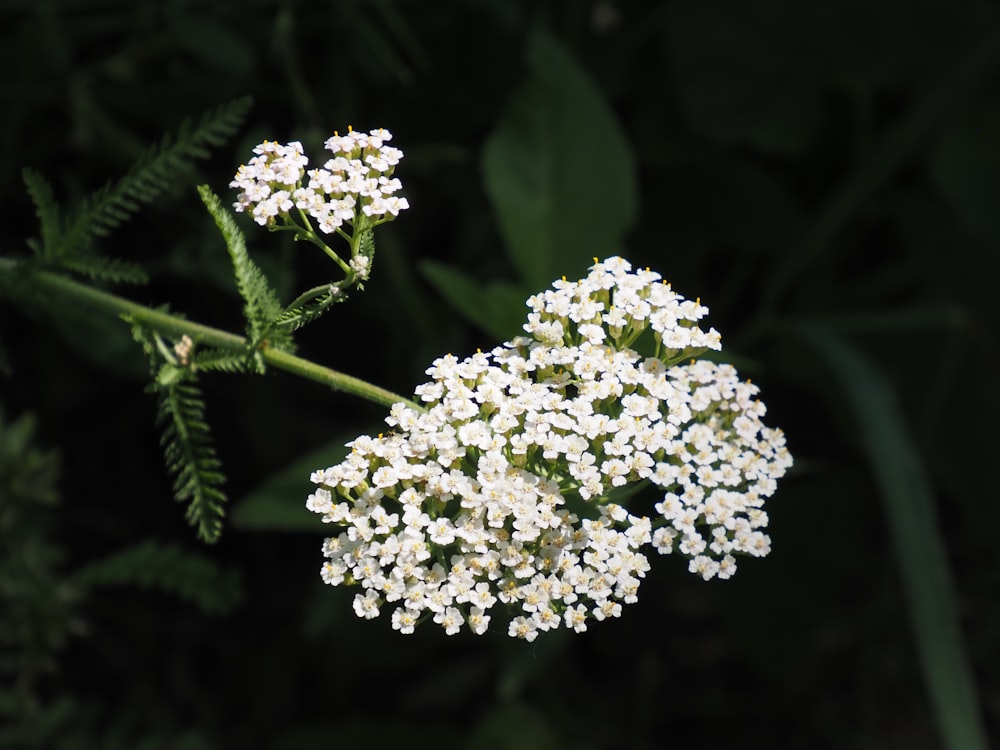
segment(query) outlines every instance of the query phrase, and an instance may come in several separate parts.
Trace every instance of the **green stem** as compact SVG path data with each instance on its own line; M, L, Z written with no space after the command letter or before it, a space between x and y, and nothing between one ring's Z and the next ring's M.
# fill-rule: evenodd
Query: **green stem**
M286 223L269 225L268 230L272 232L278 232L282 231L293 232L295 240L304 240L314 245L320 249L329 257L350 277L353 273L350 267L333 249L329 247L313 229L306 212L298 208L296 210L302 222L301 224L294 221L290 214L283 214L281 218ZM344 234L338 228L337 232L350 242L350 237Z
M140 322L163 334L179 337L186 334L198 343L233 351L246 351L247 340L241 336L180 318L174 315L139 304L114 294L100 290L52 272L25 269L12 259L0 258L0 275L24 272L24 279L40 290L52 293L86 306ZM424 411L424 407L406 398L360 379L279 350L265 347L259 351L265 362L277 368L323 384L335 390L351 394L380 405L390 406L400 401L420 411Z

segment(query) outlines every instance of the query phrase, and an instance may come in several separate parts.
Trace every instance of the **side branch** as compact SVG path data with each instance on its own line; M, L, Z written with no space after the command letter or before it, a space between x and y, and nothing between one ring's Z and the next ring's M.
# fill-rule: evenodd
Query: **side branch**
M27 270L23 280L42 290L93 308L140 322L162 334L179 337L186 334L197 343L233 351L245 351L248 345L247 339L242 336L187 320L87 285L55 273L37 270ZM267 364L305 378L318 382L335 390L351 394L380 405L390 406L400 401L420 411L424 411L424 407L404 397L360 379L279 350L263 346L259 353ZM22 270L16 261L0 257L0 275L17 273Z

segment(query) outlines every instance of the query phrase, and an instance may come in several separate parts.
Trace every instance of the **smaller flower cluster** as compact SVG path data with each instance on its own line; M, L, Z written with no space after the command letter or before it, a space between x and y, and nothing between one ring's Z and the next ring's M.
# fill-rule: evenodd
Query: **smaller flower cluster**
M239 168L229 187L240 189L235 211L250 213L258 224L273 227L278 219L287 219L294 208L315 220L320 231L326 234L337 233L346 223L357 227L360 217L364 217L369 227L392 219L409 206L406 199L397 195L402 183L391 175L403 154L399 149L385 145L393 136L386 129L377 129L365 134L351 130L344 136L336 134L325 142L325 147L334 155L320 168L306 170L309 161L299 141L284 144L266 141L254 148L255 157Z
M355 439L344 462L312 474L317 487L306 506L342 531L325 541L322 579L330 585L361 584L354 611L370 619L388 604L394 628L409 634L420 620L432 618L451 635L464 625L479 635L488 629L494 604L510 610L508 635L532 640L541 632L561 627L584 631L589 621L619 616L623 604L633 603L649 565L645 549L687 557L689 571L705 579L732 577L737 555L764 556L770 548L764 502L791 463L782 433L761 423L765 412L754 385L739 379L734 367L690 359L702 351L721 348L719 333L698 327L708 308L679 296L652 271L635 271L620 257L595 264L584 280L556 282L552 288L529 299L528 335L462 360L449 355L435 361L415 394L427 406L423 412L397 403L386 420L392 433ZM620 496L638 483L649 483L662 493L650 516L624 508Z

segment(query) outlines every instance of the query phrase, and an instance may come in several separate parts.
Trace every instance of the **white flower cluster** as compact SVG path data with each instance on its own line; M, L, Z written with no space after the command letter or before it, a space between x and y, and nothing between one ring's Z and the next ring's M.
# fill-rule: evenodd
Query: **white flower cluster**
M431 618L451 635L465 625L478 635L486 631L498 601L510 610L509 635L532 640L541 632L564 626L582 632L590 621L619 616L623 604L633 603L649 565L644 549L688 557L690 570L706 579L733 576L737 553L763 557L769 550L764 502L792 462L781 431L763 426L764 405L756 399L757 387L739 380L733 367L688 359L707 348L721 349L719 333L697 327L707 308L682 298L651 271L632 272L627 260L612 258L594 265L584 280L560 283L529 300L528 335L460 361L451 355L438 359L428 371L431 381L415 389L425 412L396 403L386 421L394 429L386 435L358 437L344 462L311 475L317 487L306 506L344 531L324 541L324 582L361 584L354 605L357 615L372 619L391 604L393 627L408 634L421 619ZM662 496L652 517L625 509L622 497L644 482L659 487ZM633 346L652 351L643 357Z
M344 136L334 135L325 142L325 147L335 155L322 168L306 170L308 160L299 141L286 144L267 141L254 148L255 157L239 168L230 186L241 190L234 207L237 212L250 212L257 224L273 226L278 217L287 217L294 207L314 218L321 232L331 234L347 223L354 223L360 214L371 219L373 225L387 220L410 206L406 199L396 196L402 183L391 175L402 156L401 150L385 145L393 136L386 129L378 129L366 134L351 130Z

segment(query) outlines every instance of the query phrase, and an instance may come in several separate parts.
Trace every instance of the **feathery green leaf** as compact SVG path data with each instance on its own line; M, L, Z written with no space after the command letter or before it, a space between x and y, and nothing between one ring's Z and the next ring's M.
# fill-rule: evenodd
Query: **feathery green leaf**
M225 479L213 445L210 430L204 416L205 408L200 392L195 383L188 379L155 388L160 398L156 423L165 426L162 440L168 470L175 476L174 491L177 501L188 501L187 520L197 528L199 537L208 542L215 542L220 534L226 497L220 488Z
M282 311L278 296L261 270L249 257L244 236L231 214L207 185L200 185L197 190L223 236L233 265L238 290L245 303L244 310L247 322L247 334L251 346L256 347L271 334L270 346L284 349L291 343L286 333L279 331L276 337L272 332L273 324ZM257 370L263 372L263 361L257 361Z
M144 154L125 176L115 183L110 183L90 196L75 212L53 253L57 257L64 258L78 253L89 245L95 236L105 236L131 216L143 204L151 203L170 186L177 174L189 168L193 160L207 157L208 153L206 146L218 146L239 127L250 105L250 98L241 98L202 116L195 126L188 120L184 121L175 137L168 135Z
M227 498L220 488L226 482L213 446L210 429L205 419L205 406L196 382L197 371L193 363L182 363L174 350L154 331L132 319L132 336L143 348L150 360L154 379L147 390L158 396L156 424L164 429L161 439L168 471L174 476L174 500L188 503L186 517L204 541L215 542L220 534Z
M192 369L204 371L216 371L230 373L239 373L246 372L248 368L246 355L216 349L197 350L191 360Z
M49 258L54 254L60 233L60 219L59 206L55 199L51 185L39 172L25 167L22 173L23 179L30 197L35 206L36 214L39 218L41 235L41 245L35 241L29 241L29 245L37 255L43 258Z

